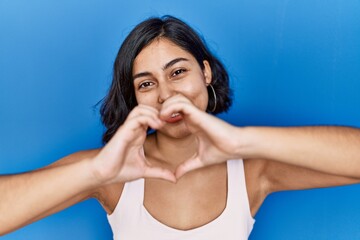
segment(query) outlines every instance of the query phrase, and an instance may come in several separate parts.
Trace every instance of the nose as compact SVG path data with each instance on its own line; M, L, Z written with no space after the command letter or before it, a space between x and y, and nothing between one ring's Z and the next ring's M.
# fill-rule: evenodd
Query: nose
M158 102L162 104L165 101L169 98L174 95L174 90L167 84L163 84L159 85L159 91Z

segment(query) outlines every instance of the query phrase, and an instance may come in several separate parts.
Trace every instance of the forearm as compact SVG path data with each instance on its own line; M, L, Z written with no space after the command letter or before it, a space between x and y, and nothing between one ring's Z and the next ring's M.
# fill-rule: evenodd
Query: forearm
M257 158L274 160L286 163L304 167L333 174L352 177L360 177L360 129L345 127L306 127L278 128L256 127L248 127L240 130L241 145L239 154L244 158Z
M0 202L0 236L7 233L33 221L41 215L66 201L83 192L96 188L99 183L92 175L90 164L90 160L83 160L74 163L42 170L16 175L0 176L0 191L1 195Z

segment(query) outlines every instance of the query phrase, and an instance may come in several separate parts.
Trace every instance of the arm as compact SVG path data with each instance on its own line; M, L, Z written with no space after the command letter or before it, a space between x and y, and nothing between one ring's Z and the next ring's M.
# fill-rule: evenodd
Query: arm
M168 170L157 167L153 167L148 164L143 153L143 146L146 136L146 131L149 126L155 129L161 126L161 122L158 118L158 113L155 109L144 106L139 106L130 113L128 118L105 147L100 151L80 157L76 154L51 166L32 172L16 175L0 176L0 190L1 194L0 203L0 236L7 233L89 197L97 193L98 189L117 183L122 183L140 178L147 177L159 178L175 182L176 180L173 173Z
M246 159L244 162L246 181L248 194L252 215L255 216L258 210L267 196L274 192L289 190L299 190L317 188L321 188L333 186L338 186L352 184L360 182L360 178L354 178L334 175L306 168L288 164L276 161L260 159Z
M255 216L258 210L267 196L274 192L289 190L297 190L328 187L338 186L352 184L360 182L360 152L358 146L360 143L360 129L341 127L309 127L287 128L255 128L249 127L247 128L238 128L239 137L247 140L238 140L244 144L237 149L242 149L242 153L246 160L244 161L248 187L247 187L252 216ZM352 169L357 167L357 171Z
M209 165L223 162L229 159L259 159L272 160L288 164L302 167L330 174L340 175L350 177L360 178L360 129L345 127L309 127L287 128L247 127L239 127L233 126L211 115L199 110L187 99L181 95L177 95L164 102L163 107L159 116L164 118L174 112L181 112L190 131L194 133L198 139L199 145L198 152L190 159L179 166L176 172L176 176L179 177L191 170Z
M240 143L239 154L245 158L252 158L272 160L284 163L319 171L330 174L351 177L360 178L360 129L345 127L303 127L283 128L249 127L247 128L238 129L239 143Z
M360 145L360 129L345 127L332 127L304 127L280 128L254 127L238 128L239 143L241 142L239 149L246 160L245 166L247 175L248 192L251 208L252 215L254 216L264 200L270 193L287 190L296 190L337 186L358 183L360 182L360 150L358 146Z
M55 207L69 201L80 194L79 202L84 198L89 197L91 190L95 188L98 184L96 180L92 175L90 168L90 160L86 159L72 164L68 164L61 166L18 175L0 176L0 190L1 194L0 207L0 236L34 221Z
M344 185L360 182L360 129L345 127L310 127L288 128L244 127L233 126L194 107L191 102L181 95L177 95L165 101L159 116L164 118L174 112L181 112L189 129L197 138L199 147L196 153L177 168L176 174L178 178L190 171L209 165L223 162L229 159L244 159L244 163L247 188L252 215L254 216L268 194L278 191L315 188Z

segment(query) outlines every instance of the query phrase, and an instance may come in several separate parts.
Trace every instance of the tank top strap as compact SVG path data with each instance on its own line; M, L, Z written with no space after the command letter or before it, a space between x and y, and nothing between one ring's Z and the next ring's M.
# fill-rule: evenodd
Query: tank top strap
M108 215L108 219L110 223L114 222L116 225L116 222L121 222L120 217L126 219L131 219L137 213L141 212L141 208L143 204L144 194L144 179L142 178L134 181L129 182L125 183L119 200L112 214Z
M228 198L227 203L229 208L236 211L243 216L245 216L252 221L254 220L251 214L246 185L245 177L244 164L242 158L237 160L227 160L228 180Z
M132 204L138 204L142 205L144 200L144 191L145 179L143 178L133 181L125 183L124 190L126 191L121 194L125 194L126 197L124 198L130 200Z

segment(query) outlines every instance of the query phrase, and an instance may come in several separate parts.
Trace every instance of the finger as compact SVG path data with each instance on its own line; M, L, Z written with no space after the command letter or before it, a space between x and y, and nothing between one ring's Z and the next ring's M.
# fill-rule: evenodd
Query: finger
M134 130L134 131L139 130L139 127L141 127L145 130L147 130L148 127L155 129L161 128L163 126L164 122L159 120L157 117L146 115L140 115L136 117L135 117L128 122L127 125L129 129Z
M193 105L191 101L187 98L181 94L177 94L169 98L162 104L161 109L162 110L163 110L169 106L171 106L177 103L179 103Z
M174 113L181 113L184 115L190 115L194 113L196 113L197 108L191 104L191 103L180 100L181 101L173 101L163 105L161 110L160 111L160 119L165 119L172 115Z
M156 117L160 116L159 115L159 110L156 109L156 108L146 105L141 104L136 107L135 116L140 115L150 115Z
M139 104L138 107L141 108L146 109L153 112L157 114L159 113L158 109L155 108L151 106L143 104Z
M175 172L175 175L178 180L180 178L187 173L196 169L198 169L204 166L204 165L201 160L197 157L187 160L178 166Z
M174 174L174 173L167 169L159 167L147 167L145 170L144 174L144 178L154 178L166 180L171 182L175 183L177 180Z
M150 127L154 129L159 129L165 124L157 118L147 115L140 115L131 119L126 121L119 129L115 134L113 138L117 143L118 144L125 140L128 144L128 142L134 140L134 139L139 137L146 133L147 128Z
M130 120L141 115L147 115L160 120L159 117L159 111L156 109L150 106L144 105L139 105L131 111L127 118L127 120Z

